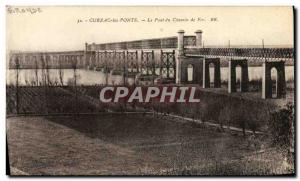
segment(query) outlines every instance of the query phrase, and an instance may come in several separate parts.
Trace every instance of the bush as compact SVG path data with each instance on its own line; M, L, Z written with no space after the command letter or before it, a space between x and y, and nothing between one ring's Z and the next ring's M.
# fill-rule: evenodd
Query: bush
M289 148L293 147L294 139L294 124L295 118L294 109L294 105L292 104L287 104L286 107L272 113L270 119L270 129L272 137L272 142L275 146L279 146L285 148Z

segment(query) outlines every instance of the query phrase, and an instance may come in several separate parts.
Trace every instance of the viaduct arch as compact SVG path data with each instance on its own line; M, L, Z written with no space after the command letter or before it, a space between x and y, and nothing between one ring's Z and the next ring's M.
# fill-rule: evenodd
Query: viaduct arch
M237 66L241 66L241 92L247 92L248 90L249 77L248 76L248 64L247 59L235 59L237 60L230 59L228 63L228 74L229 72L228 80L228 93L236 92L237 91L236 86L236 68Z
M262 66L263 71L262 84L262 97L263 99L272 98L272 86L271 69L274 68L277 70L277 78L276 85L277 89L276 94L277 94L276 98L281 98L285 97L286 91L285 92L286 87L285 78L285 65L284 67L285 62L284 61L274 62L269 62L265 61Z

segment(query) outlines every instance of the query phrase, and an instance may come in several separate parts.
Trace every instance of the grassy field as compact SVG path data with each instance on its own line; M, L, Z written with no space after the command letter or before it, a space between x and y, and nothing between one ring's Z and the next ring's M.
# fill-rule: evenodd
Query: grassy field
M254 175L277 174L286 174L294 172L279 151L270 147L264 137L257 137L249 136L245 138L237 133L225 132L220 131L216 128L205 127L201 124L189 123L161 116L157 117L143 114L137 115L127 115L78 116L16 117L7 118L7 132L10 164L13 175L27 174L34 175L225 175Z

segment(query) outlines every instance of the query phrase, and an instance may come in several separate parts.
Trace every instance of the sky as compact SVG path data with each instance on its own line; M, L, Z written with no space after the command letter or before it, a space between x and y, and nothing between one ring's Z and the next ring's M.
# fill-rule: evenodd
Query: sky
M178 30L184 30L186 35L195 35L194 32L200 28L203 32L203 40L206 45L218 45L222 46L227 45L229 40L231 45L260 45L263 38L266 45L293 45L293 11L292 7L116 7L86 6L43 6L39 7L30 7L33 9L40 8L40 12L32 14L28 12L20 13L8 11L8 8L11 10L20 9L29 7L8 7L6 15L7 50L32 51L51 51L84 50L84 42L91 43L102 43L126 41L176 36ZM118 19L118 22L90 22L102 18ZM120 18L136 18L137 22L120 22ZM162 22L154 21L158 19L170 20L170 22ZM178 22L177 19L186 19L189 21ZM147 22L148 17L153 22ZM193 17L195 21L190 21ZM83 21L78 24L78 20Z

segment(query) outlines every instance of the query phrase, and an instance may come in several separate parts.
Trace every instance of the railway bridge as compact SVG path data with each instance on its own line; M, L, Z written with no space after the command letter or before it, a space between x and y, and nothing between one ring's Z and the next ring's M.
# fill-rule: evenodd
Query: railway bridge
M272 98L272 88L271 69L275 68L277 73L276 88L277 99L285 96L285 63L293 64L294 53L292 48L232 48L228 47L224 48L205 48L202 42L202 30L197 30L194 36L185 36L183 30L180 30L177 37L173 37L125 42L102 44L86 44L85 48L87 64L88 68L94 68L103 70L107 72L112 71L123 72L123 76L130 76L138 74L144 75L153 80L158 77L164 81L169 83L184 84L198 84L205 88L221 88L221 80L220 67L228 66L228 93L232 93L237 91L236 78L236 67L240 65L241 69L240 92L247 92L249 87L248 68L249 64L253 66L262 66L263 70L262 75L262 98ZM211 86L210 75L210 67L214 68L214 75L213 86Z
M262 66L262 98L272 98L272 88L271 69L275 68L277 73L276 88L276 94L277 98L281 98L285 96L286 85L285 76L285 64L293 65L294 61L294 48L281 48L249 47L245 48L239 47L205 47L202 40L202 30L197 30L193 36L186 36L184 31L180 30L176 36L161 38L111 43L98 44L94 43L89 44L85 42L85 49L78 51L56 52L11 52L9 58L9 68L48 68L83 68L106 73L123 75L125 84L125 79L129 77L152 81L153 85L158 79L161 83L186 84L196 84L200 85L204 88L221 88L221 67L228 67L228 93L236 92L238 89L236 82L237 74L236 67L241 67L241 75L239 91L246 93L249 89L248 66ZM213 66L214 80L211 81L210 72Z

